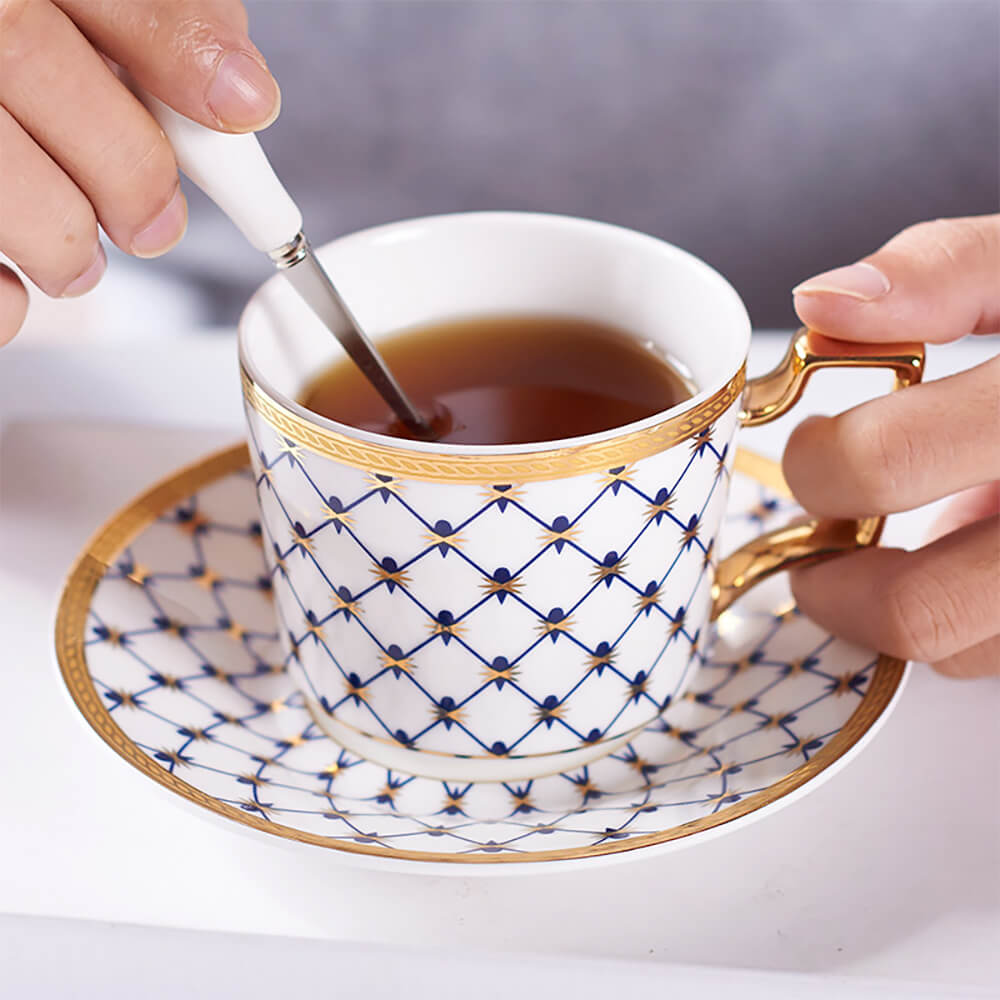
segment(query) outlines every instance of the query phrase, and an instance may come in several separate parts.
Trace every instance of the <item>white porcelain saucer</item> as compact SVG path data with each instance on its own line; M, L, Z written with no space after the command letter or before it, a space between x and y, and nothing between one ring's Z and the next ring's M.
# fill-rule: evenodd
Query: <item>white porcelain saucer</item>
M157 484L103 527L72 570L58 612L56 645L64 680L85 719L122 758L176 794L227 820L271 836L336 852L369 866L462 874L549 870L650 855L736 829L812 790L855 755L886 718L902 687L904 663L834 638L795 610L782 577L755 588L717 621L717 639L688 696L627 746L585 768L517 783L448 782L390 771L347 752L319 731L284 672L261 547L255 495L244 446L213 455ZM724 548L733 547L795 513L776 464L747 452L738 453Z

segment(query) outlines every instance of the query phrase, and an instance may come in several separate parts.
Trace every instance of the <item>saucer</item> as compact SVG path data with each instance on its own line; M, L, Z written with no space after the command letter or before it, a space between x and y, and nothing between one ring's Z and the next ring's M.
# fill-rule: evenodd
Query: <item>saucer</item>
M782 575L754 588L717 620L714 642L687 695L631 742L586 767L519 782L449 782L386 769L343 749L321 731L287 676L277 634L247 448L237 445L177 472L134 501L100 530L71 571L57 614L56 646L63 677L80 712L107 744L143 774L215 816L282 840L332 851L370 867L462 874L550 870L651 855L735 830L809 792L852 758L885 721L903 686L905 663L833 637L796 610ZM723 550L784 522L796 513L776 463L742 450L736 458Z

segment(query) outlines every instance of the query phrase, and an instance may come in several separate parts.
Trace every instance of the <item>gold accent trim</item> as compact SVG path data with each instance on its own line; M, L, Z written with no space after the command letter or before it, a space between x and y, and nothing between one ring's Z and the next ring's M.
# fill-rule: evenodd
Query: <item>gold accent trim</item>
M895 373L893 392L917 383L924 373L925 347L920 343L868 344L836 341L803 327L793 337L783 358L772 371L748 381L741 416L742 426L756 426L773 420L785 413L798 401L811 375L822 368L888 368ZM742 594L758 582L786 569L818 562L859 548L878 544L885 518L872 516L851 520L804 518L755 538L727 557L719 564L712 590L713 602L711 616L713 620ZM790 495L779 466L774 465L775 472L786 496Z
M772 421L786 412L799 400L809 379L816 371L826 368L890 368L895 374L894 390L920 382L923 373L925 353L923 343L878 344L837 341L802 326L792 338L783 358L769 373L747 380L742 417L743 426L755 426Z
M734 821L773 804L826 770L858 743L891 702L904 677L905 661L881 654L861 702L839 733L809 760L769 787L713 814L657 832L585 847L509 854L454 854L391 849L377 845L350 843L291 828L221 802L160 766L119 728L96 692L87 667L85 641L86 620L93 592L113 560L132 539L163 512L211 482L248 464L247 446L241 445L208 456L161 481L113 516L92 538L70 571L57 611L55 645L61 673L73 700L91 727L117 754L148 777L181 797L218 815L273 836L351 854L361 854L397 860L465 865L516 864L579 859L632 851L681 839Z
M439 454L415 451L402 447L359 441L305 419L270 397L241 366L241 379L245 401L274 431L322 456L354 468L412 480L474 484L511 482L517 484L606 471L647 458L696 435L707 427L741 397L746 382L745 364L722 389L689 411L668 418L652 427L593 443L512 454Z

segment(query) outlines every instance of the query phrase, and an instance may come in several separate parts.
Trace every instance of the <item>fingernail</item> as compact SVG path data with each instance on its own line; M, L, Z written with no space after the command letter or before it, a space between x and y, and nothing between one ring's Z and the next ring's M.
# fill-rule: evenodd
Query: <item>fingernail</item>
M187 213L186 201L178 186L166 207L144 228L134 235L130 244L130 250L133 255L140 257L155 257L172 248L182 237L186 229Z
M59 297L74 297L82 295L89 291L97 285L105 270L107 262L105 252L102 246L98 243L96 252L93 260L83 272L66 286Z
M793 295L826 294L844 295L860 301L871 301L881 297L890 291L891 287L889 280L878 268L866 262L861 262L829 271L809 279L793 289Z
M245 52L229 52L220 62L206 94L207 104L221 126L239 131L263 128L275 119L280 109L280 93L274 79L263 65Z

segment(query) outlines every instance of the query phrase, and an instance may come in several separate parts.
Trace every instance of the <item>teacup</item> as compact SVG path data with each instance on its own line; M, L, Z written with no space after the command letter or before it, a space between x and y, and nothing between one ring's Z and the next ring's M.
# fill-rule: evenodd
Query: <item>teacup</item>
M715 542L724 515L738 428L772 419L794 404L808 375L817 367L870 365L892 367L898 387L920 379L920 346L839 346L802 330L775 372L748 382L744 372L752 328L742 301L723 277L687 252L648 235L582 219L523 213L473 213L419 219L382 226L334 241L317 252L375 342L407 327L455 317L509 313L576 315L618 326L654 343L697 387L691 399L642 421L587 437L532 444L482 447L399 440L356 429L313 414L295 401L307 380L340 356L340 347L278 275L251 298L240 322L240 354L251 452L262 515L263 535L288 667L320 727L347 749L390 768L450 780L518 780L579 767L620 747L680 697L705 654L710 620L755 581L790 565L876 541L881 521L803 522L757 540L720 562Z

